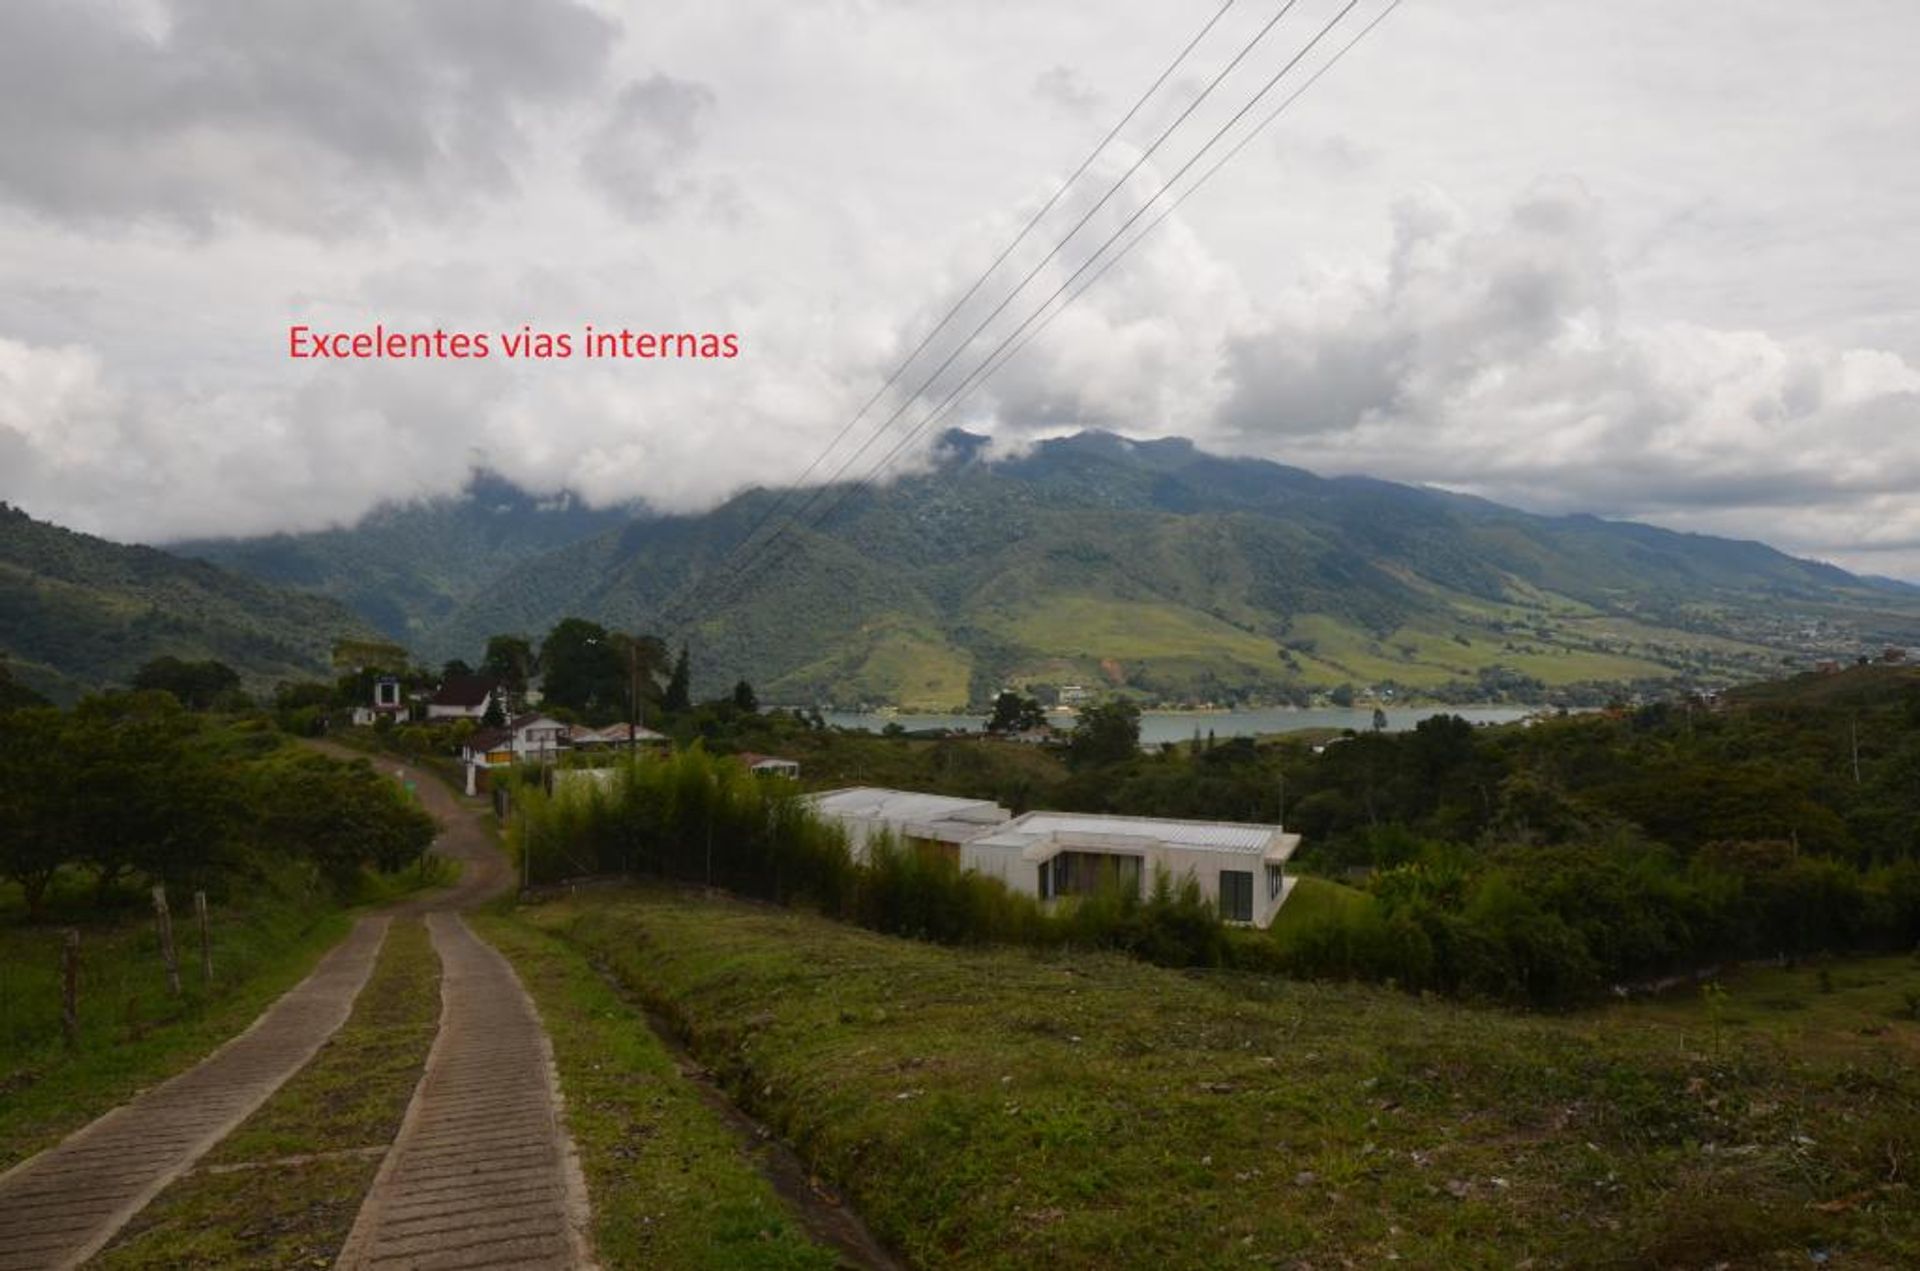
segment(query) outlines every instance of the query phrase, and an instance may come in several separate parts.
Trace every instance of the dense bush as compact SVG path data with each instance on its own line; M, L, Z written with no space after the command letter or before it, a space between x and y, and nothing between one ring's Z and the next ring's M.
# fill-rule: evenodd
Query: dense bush
M298 749L270 729L250 723L222 723L188 711L169 693L154 691L87 698L69 712L46 707L15 710L0 717L0 876L19 884L30 913L37 913L51 881L64 868L90 873L102 900L125 880L138 879L222 894L235 879L288 858L313 864L344 893L354 888L363 867L394 871L422 858L435 834L431 818L363 763L343 763Z

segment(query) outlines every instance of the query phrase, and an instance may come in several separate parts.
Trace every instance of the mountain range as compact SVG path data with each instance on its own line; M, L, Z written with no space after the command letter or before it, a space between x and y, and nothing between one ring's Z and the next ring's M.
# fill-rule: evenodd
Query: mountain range
M1664 680L1727 682L1776 670L1783 659L1837 656L1920 640L1920 590L1742 542L1584 516L1546 517L1451 493L1363 478L1325 478L1274 462L1211 455L1180 439L1137 441L1099 431L1043 442L1018 457L990 458L983 438L951 431L927 470L880 486L825 491L805 525L789 521L801 498L756 488L700 515L668 515L533 496L483 475L462 495L383 509L357 526L312 534L174 545L226 568L338 599L427 659L476 658L490 633L539 634L568 614L690 643L698 688L715 692L746 675L769 701L945 707L981 702L1002 685L1126 687L1163 702L1290 698L1339 686L1388 686L1463 698L1537 695L1544 687ZM763 519L782 531L770 549L734 555L735 546Z
M200 561L148 547L122 545L35 520L22 511L0 503L0 652L14 678L54 700L69 701L87 691L127 683L140 666L153 657L170 654L188 660L219 659L240 672L246 688L263 692L278 680L325 677L334 639L375 636L365 620L335 600L277 586Z

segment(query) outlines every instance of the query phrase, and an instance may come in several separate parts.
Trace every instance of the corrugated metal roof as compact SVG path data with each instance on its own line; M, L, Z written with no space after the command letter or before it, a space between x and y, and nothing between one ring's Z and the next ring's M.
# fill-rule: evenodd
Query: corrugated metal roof
M1006 812L989 800L970 799L882 788L858 787L825 792L806 796L818 811L825 815L870 819L894 823L938 821L956 819L978 822L1004 819Z
M1200 821L1110 815L1048 812L1033 812L1013 820L989 837L977 841L980 845L1024 848L1035 841L1055 835L1104 835L1151 839L1168 845L1213 851L1262 853L1272 844L1281 827L1267 824Z

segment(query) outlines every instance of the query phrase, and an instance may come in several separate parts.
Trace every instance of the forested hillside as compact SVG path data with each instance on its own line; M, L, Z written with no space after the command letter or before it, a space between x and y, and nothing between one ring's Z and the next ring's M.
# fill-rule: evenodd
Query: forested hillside
M264 583L201 561L183 559L152 548L125 546L34 520L19 510L0 504L0 654L6 654L14 680L56 699L68 701L93 688L125 684L152 658L169 655L188 660L216 659L238 670L245 685L258 691L282 679L301 679L325 672L334 639L371 634L365 622L334 600Z
M1141 442L1095 432L1043 443L1023 456L991 462L979 437L949 433L933 469L884 486L828 492L814 506L821 513L745 557L730 555L782 495L754 489L703 515L662 517L549 505L492 481L466 497L382 511L355 529L190 548L265 577L337 595L430 660L474 656L494 633L538 634L570 614L702 648L699 692L718 692L745 675L771 700L945 707L984 702L1002 685L1095 685L1165 701L1301 700L1315 690L1386 685L1455 700L1540 700L1550 687L1585 686L1583 700L1604 701L1619 684L1660 681L1723 683L1776 673L1785 658L1851 657L1886 643L1920 642L1920 592L1746 543L1583 517L1540 517L1467 497L1364 478L1330 479L1267 461L1211 456L1180 440ZM772 528L803 500L780 501Z
M1002 463L982 460L976 440L955 434L935 471L848 495L816 526L795 531L741 565L722 563L775 496L754 491L705 516L645 519L524 563L449 617L428 642L437 655L475 648L494 630L541 630L562 613L584 613L615 626L685 635L708 652L705 689L748 675L770 700L870 701L929 706L985 701L1006 682L1119 686L1167 701L1298 697L1315 688L1391 684L1457 698L1537 695L1547 686L1685 677L1724 682L1775 672L1784 656L1817 657L1920 637L1920 606L1908 592L1751 544L1578 517L1545 519L1466 497L1364 479L1329 480L1269 462L1212 457L1181 441L1136 443L1106 434L1079 434Z
M633 512L626 508L591 509L574 497L537 498L496 477L477 472L462 494L379 509L353 527L295 535L189 541L168 545L177 554L200 558L273 582L317 591L342 601L387 635L404 642L419 643L451 611L516 563L593 535L627 520Z

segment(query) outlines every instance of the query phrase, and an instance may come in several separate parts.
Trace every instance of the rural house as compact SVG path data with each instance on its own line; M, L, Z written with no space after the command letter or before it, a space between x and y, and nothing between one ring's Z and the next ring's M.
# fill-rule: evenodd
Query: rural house
M401 723L409 715L409 706L403 693L400 680L395 676L381 676L373 682L373 699L371 705L356 706L351 713L351 722L357 726L370 726L383 717Z
M462 761L466 771L466 790L468 794L478 793L481 775L493 769L508 767L517 762L541 762L557 758L571 750L570 726L545 715L527 714L515 718L504 728L485 729L475 732L463 746Z
M1002 880L1012 889L1048 901L1063 896L1089 894L1116 883L1144 895L1162 869L1177 886L1191 876L1226 921L1266 927L1293 887L1284 867L1302 839L1277 825L1032 811L960 845L962 866Z
M1009 810L991 801L870 787L855 787L807 795L803 799L823 819L844 829L853 860L864 862L869 841L882 834L891 834L898 843L925 852L937 852L959 862L961 845L1009 821Z
M426 711L428 720L470 719L477 722L483 720L499 698L498 682L488 677L465 675L448 677L428 699Z
M577 725L572 728L570 738L573 747L579 750L640 750L644 748L671 748L671 738L656 731L637 725L618 723L598 729Z
M755 776L769 776L796 779L800 776L800 764L796 761L780 757L749 752L742 752L735 757Z

